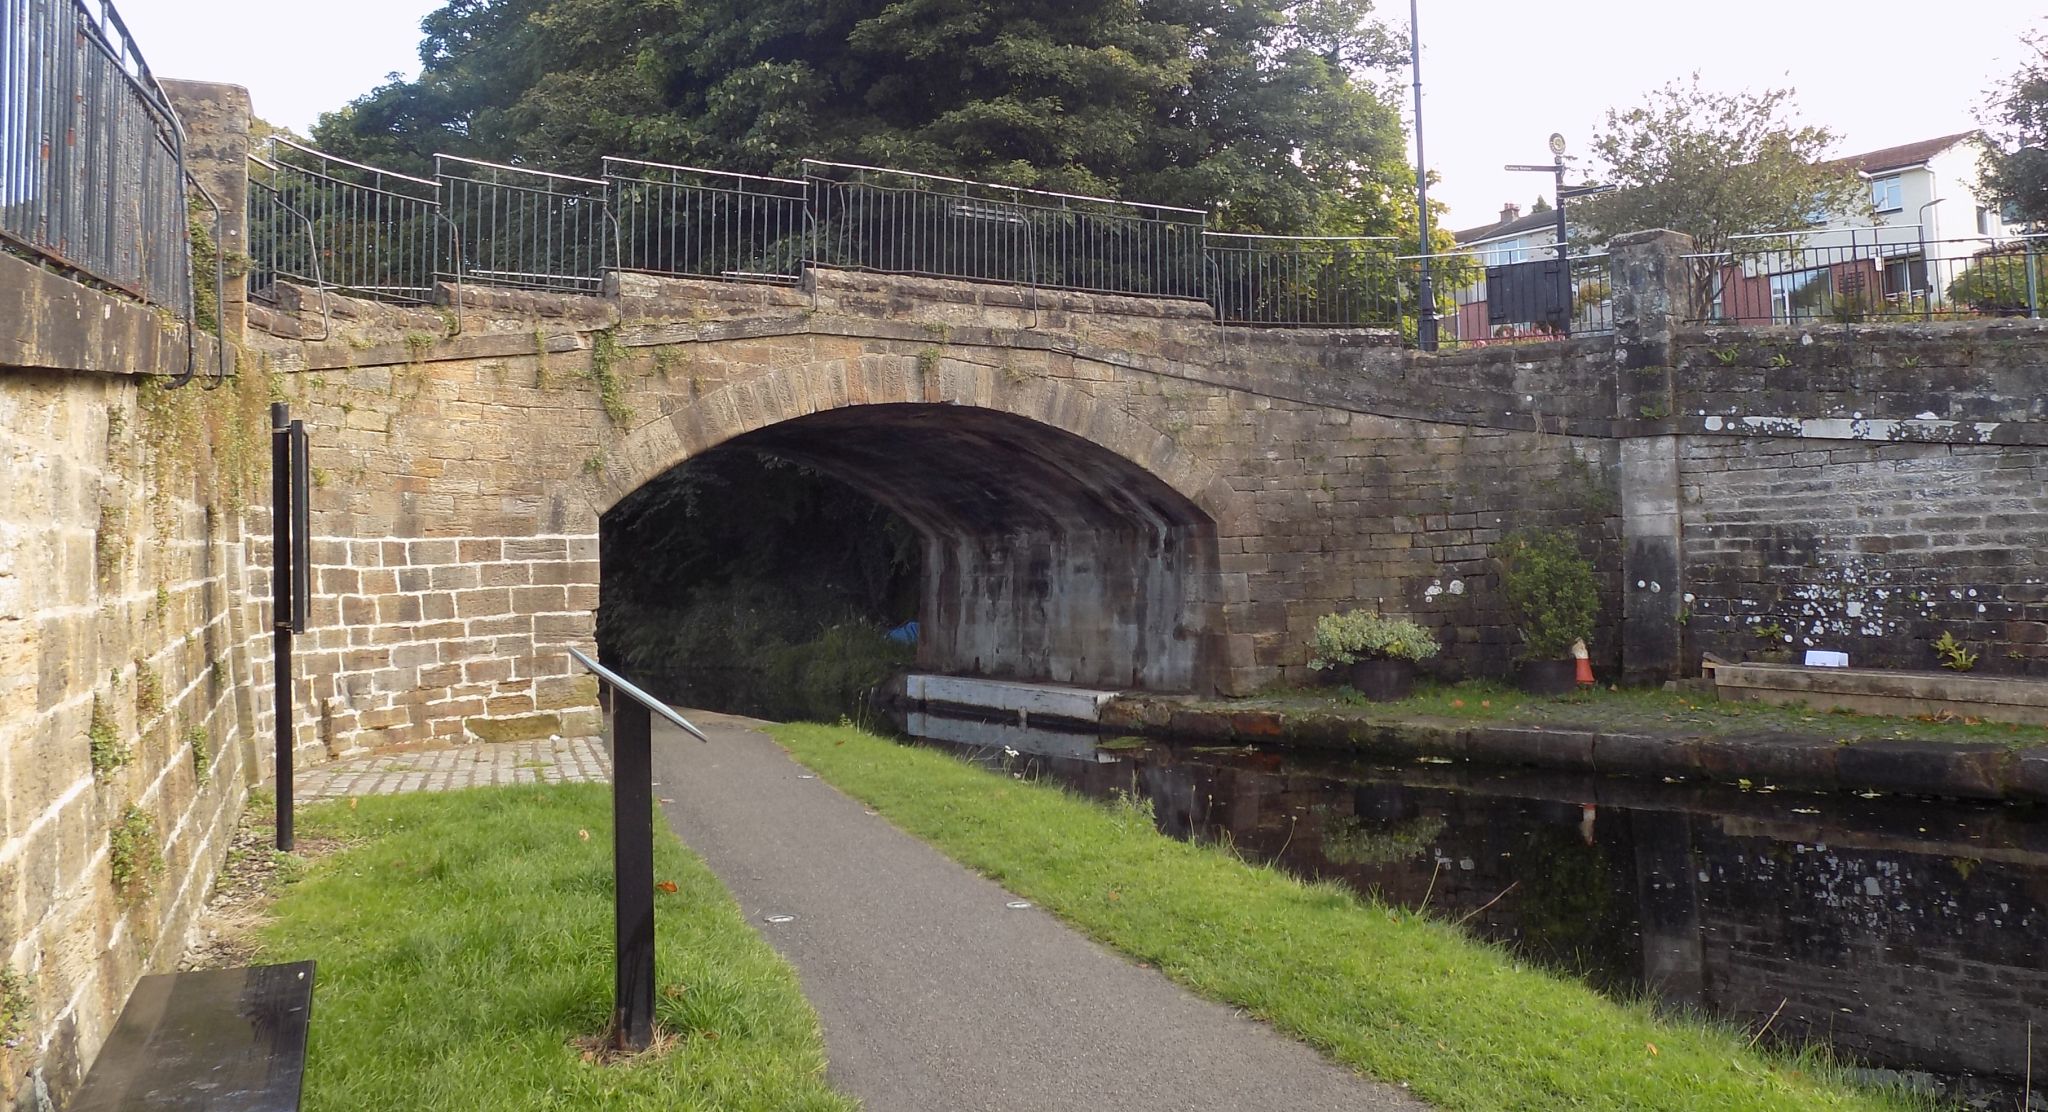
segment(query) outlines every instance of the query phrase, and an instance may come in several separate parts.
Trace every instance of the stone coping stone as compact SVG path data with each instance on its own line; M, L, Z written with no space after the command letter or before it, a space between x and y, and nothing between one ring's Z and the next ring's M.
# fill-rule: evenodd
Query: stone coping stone
M1402 719L1318 710L1299 711L1190 705L1181 700L1127 694L1103 707L1103 729L1200 744L1268 745L1405 761L1455 762L1624 776L1694 780L1816 791L1867 791L1993 801L2048 802L2048 749L2014 751L2000 744L1892 739L1844 742L1807 735L1765 731L1731 735L1641 734L1568 728Z
M1866 669L1810 668L1789 664L1719 663L1713 669L1714 684L1721 699L1769 702L1784 705L1811 705L1825 710L1837 706L1856 711L1899 715L1952 714L2033 725L2048 725L2048 681L2004 676L1978 676L1952 672L1924 672Z

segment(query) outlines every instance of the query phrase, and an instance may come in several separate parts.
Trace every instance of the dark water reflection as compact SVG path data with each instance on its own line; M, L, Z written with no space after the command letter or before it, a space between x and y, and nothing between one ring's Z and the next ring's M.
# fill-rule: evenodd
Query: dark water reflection
M1739 1022L1782 1042L1826 1041L1842 1054L1877 1068L1939 1074L1958 1097L2019 1092L2032 1023L2037 1079L2048 1067L2048 818L2025 809L1949 805L1908 799L1778 793L1424 764L1396 768L1326 761L1273 751L1152 746L1134 750L1098 750L1095 738L919 715L906 724L912 733L1103 798L1125 790L1151 799L1161 830L1178 837L1230 842L1248 857L1276 861L1302 876L1338 878L1393 903L1469 919L1467 929L1621 996L1652 991L1664 1001Z

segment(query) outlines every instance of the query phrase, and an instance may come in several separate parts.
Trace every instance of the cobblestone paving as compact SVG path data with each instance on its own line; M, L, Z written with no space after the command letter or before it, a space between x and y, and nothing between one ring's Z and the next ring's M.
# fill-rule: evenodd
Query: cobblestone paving
M484 786L541 783L604 782L609 779L609 761L599 738L581 737L502 743L486 743L436 750L392 752L342 760L302 772L296 777L296 797L305 802L343 797L461 789Z

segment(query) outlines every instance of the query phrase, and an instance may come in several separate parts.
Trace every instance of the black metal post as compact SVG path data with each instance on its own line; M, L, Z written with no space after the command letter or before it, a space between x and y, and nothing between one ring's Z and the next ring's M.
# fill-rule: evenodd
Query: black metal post
M296 573L293 566L291 477L292 473L291 431L287 405L272 403L272 462L274 705L276 764L276 846L280 852L290 852L294 846L292 749L294 733L292 691L292 588Z
M1418 347L1426 352L1438 349L1438 322L1431 262L1431 223L1427 190L1427 164L1424 152L1422 98L1422 84L1420 79L1418 0L1411 0L1411 63L1413 80L1417 158L1420 256L1418 335Z
M1572 319L1575 314L1575 289L1572 279L1569 257L1565 181L1566 168L1563 153L1558 153L1555 160L1555 176L1556 250L1563 296L1562 301L1564 309L1561 331L1566 337L1571 334Z
M651 760L651 716L647 705L616 690L611 692L614 823L616 981L612 1037L617 1050L642 1050L652 1042L655 998L655 943Z

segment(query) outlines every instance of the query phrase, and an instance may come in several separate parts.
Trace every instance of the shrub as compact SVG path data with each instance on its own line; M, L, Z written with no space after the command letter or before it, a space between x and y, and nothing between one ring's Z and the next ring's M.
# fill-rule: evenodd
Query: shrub
M1561 530L1534 530L1513 533L1499 544L1494 553L1501 566L1504 594L1513 620L1523 640L1522 660L1557 660L1569 656L1573 642L1591 639L1599 602L1594 566L1580 554L1571 536Z
M88 729L89 755L90 765L96 779L102 783L109 781L117 771L132 759L132 750L121 738L117 724L101 697L95 694Z
M1406 618L1386 617L1359 610L1322 616L1317 620L1310 667L1320 670L1354 663L1360 660L1390 659L1419 662L1435 656L1440 649L1434 636L1428 629Z

